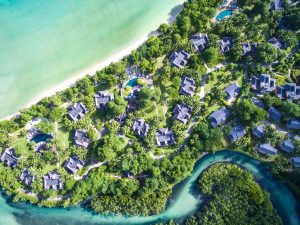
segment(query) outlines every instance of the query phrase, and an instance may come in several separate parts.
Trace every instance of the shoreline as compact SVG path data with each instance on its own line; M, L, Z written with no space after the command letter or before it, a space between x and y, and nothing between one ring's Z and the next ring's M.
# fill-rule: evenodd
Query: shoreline
M0 122L2 121L9 120L19 115L21 110L29 108L40 101L44 98L49 97L55 94L73 86L77 81L87 76L94 76L96 72L101 70L108 66L112 63L115 63L121 60L126 56L127 56L134 50L138 48L144 44L151 36L158 36L157 30L150 32L142 37L136 40L129 43L123 47L120 48L111 53L109 56L105 57L106 59L100 61L94 65L73 74L70 79L68 79L40 94L19 110L19 111L0 118ZM166 23L170 25L174 22L179 14L183 8L183 6L186 1L182 1L184 2L178 5L178 9L173 15L171 14L166 18L162 20L161 24Z

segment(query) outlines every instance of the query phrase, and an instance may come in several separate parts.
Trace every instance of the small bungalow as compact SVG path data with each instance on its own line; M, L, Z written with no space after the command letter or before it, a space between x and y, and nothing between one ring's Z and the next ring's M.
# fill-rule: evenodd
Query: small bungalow
M300 86L297 86L296 83L288 83L283 86L277 86L276 89L276 93L275 91L276 96L280 98L281 99L285 99L289 101L297 100L300 99Z
M244 136L246 135L246 129L245 131L244 127L240 126L236 126L232 128L230 133L229 133L228 137L231 143L232 143L238 140Z
M170 57L170 61L171 65L177 67L181 69L185 67L187 63L189 58L190 58L190 54L186 53L186 52L182 50L178 52L176 52L176 51L172 53Z
M173 120L177 120L185 124L186 124L191 117L192 111L192 109L190 107L183 104L177 104L174 109L173 112Z
M85 131L76 130L73 138L74 140L76 145L82 147L87 148L91 141L87 135Z
M243 49L243 52L244 56L248 56L252 54L256 50L257 44L253 43L255 44L246 43L242 43L241 45Z
M225 123L225 121L229 118L230 114L230 111L225 107L223 107L219 109L214 112L208 117L210 121L211 126L215 128L216 127L224 123Z
M269 107L271 108L268 110L268 115L270 119L275 121L278 122L279 122L282 116L282 113L277 109L273 107Z
M274 37L273 37L267 41L275 47L275 48L279 49L283 49L285 48L285 44L282 39Z
M294 119L289 119L287 124L287 128L290 129L296 130L300 130L300 120Z
M176 143L175 140L175 136L173 132L167 128L161 128L163 129L159 129L156 134L156 142L158 146L162 147L166 146L173 145Z
M137 136L141 137L145 137L148 133L150 127L149 124L146 123L145 120L138 118L137 118L134 123L131 129L132 129L132 130Z
M226 100L231 101L235 99L238 95L240 92L240 86L235 82L229 85L229 86L225 88Z
M195 94L196 88L196 84L195 80L192 79L185 76L182 81L180 90L179 92L184 95L187 96L193 96Z
M75 122L83 118L84 118L85 114L86 114L90 111L81 103L75 103L68 108L68 112L67 114L71 120Z
M20 178L20 179L23 183L25 185L31 187L34 180L34 176L30 174L30 172L26 169L24 169L21 174L19 178Z
M264 130L264 126L260 125L262 126L256 126L253 130L253 132L252 132L255 137L256 135L256 137L261 139L261 137L262 139L265 133Z
M94 94L96 108L99 109L103 109L107 106L109 102L114 100L114 95L113 93L109 93L106 91L99 91L95 96Z
M209 41L208 39L208 35L205 33L199 33L201 34L196 34L192 36L191 40L193 45L194 50L197 52L199 51L200 52L204 50L208 45Z
M233 38L229 37L225 37L221 39L220 44L220 49L222 53L226 53L230 51L230 50L233 46Z
M77 158L79 157L75 156L74 157L70 157L65 163L64 166L67 171L73 174L77 173L77 171L81 169L84 165L84 162Z
M264 109L265 108L265 104L263 103L264 102L259 99L255 97L252 97L251 100L253 103L255 105L260 108Z
M2 154L0 159L4 164L5 165L10 167L13 168L17 165L18 158L14 155L14 151L11 147L10 149L5 149Z
M283 141L281 145L280 146L283 151L290 153L294 152L295 148L295 147L291 140L289 139L284 141Z
M52 189L55 190L62 190L63 188L63 184L62 180L61 175L55 172L51 172L44 176L43 177L43 182L44 190Z
M294 166L297 167L300 167L300 157L293 157L290 159L290 163Z
M277 153L277 149L270 145L271 144L265 143L263 144L261 144L257 145L256 149L261 153L267 155L276 155Z

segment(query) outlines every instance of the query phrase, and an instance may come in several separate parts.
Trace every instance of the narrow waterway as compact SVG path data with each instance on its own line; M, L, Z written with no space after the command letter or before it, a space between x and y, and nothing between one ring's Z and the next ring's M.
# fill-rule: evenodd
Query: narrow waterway
M111 224L149 224L170 219L181 221L200 207L203 202L203 196L199 193L195 192L195 185L198 178L204 170L215 163L222 162L231 162L241 166L251 172L255 178L270 195L273 205L285 224L290 225L300 225L296 210L298 204L294 196L284 184L274 179L270 173L269 167L264 164L241 153L227 150L224 151L220 151L213 155L210 154L205 156L198 161L191 176L181 183L176 186L168 207L164 212L158 215L145 217L139 216L119 216L95 214L80 207L76 207L67 209L57 208L42 208L29 204L21 203L13 204L6 201L4 197L0 197L0 224L3 225L38 225L42 224L69 225L82 225Z

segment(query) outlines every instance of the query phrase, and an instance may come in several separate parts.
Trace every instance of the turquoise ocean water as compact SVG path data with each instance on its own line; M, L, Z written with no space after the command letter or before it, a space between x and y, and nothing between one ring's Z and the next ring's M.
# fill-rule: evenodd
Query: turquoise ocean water
M138 40L155 29L170 16L170 12L184 0L49 0L0 0L0 117L16 112L21 109L44 92L69 79L75 74L100 62L133 42Z

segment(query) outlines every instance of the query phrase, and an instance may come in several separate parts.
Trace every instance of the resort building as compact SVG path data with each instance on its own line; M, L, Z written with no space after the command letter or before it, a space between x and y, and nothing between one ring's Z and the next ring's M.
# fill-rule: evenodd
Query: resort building
M30 174L30 172L26 169L24 169L21 174L19 178L20 178L20 179L23 183L24 185L29 186L31 187L34 180L34 176Z
M74 140L76 145L82 147L87 148L91 141L87 135L85 131L76 130L73 138Z
M141 137L145 137L148 133L150 127L149 124L146 123L145 120L138 118L137 118L132 126L132 130L137 136Z
M225 121L229 118L230 114L230 111L225 107L223 107L219 109L214 112L208 117L210 121L211 126L215 128L216 127L224 123L225 123Z
M293 157L290 159L290 163L294 166L297 167L300 167L300 157Z
M282 113L280 111L273 107L269 107L271 108L268 110L268 115L270 119L275 121L277 122L281 119L282 115Z
M243 49L243 54L244 56L248 56L254 53L256 49L257 45L258 44L243 43L241 45Z
M263 138L265 133L264 128L264 126L260 125L262 126L256 126L253 130L253 132L252 132L255 137L256 135L256 137L261 139L262 138Z
M280 49L284 49L285 47L285 45L282 39L274 37L273 37L267 41L275 47L275 48Z
M275 91L276 96L280 98L280 99L284 99L290 101L296 100L300 99L300 86L297 86L296 83L288 83L283 86L277 86L276 89L276 93Z
M62 180L61 175L55 172L51 172L44 176L43 177L43 185L45 190L51 189L56 190L62 190L63 188L63 184Z
M287 128L289 129L296 130L300 130L300 120L294 119L289 119L288 123L287 124Z
M185 67L187 63L189 58L190 58L190 54L186 53L185 51L181 50L181 51L172 53L170 57L170 62L172 66L175 66L181 69Z
M263 103L264 102L259 99L255 97L252 97L251 100L253 103L255 105L260 108L264 109L265 108L265 104Z
M79 157L75 156L74 157L70 157L65 163L64 166L66 170L73 174L77 173L77 171L81 169L84 165L84 162L77 158Z
M87 114L89 112L87 108L81 103L75 103L68 108L68 112L67 114L71 120L75 122L83 118L84 118L85 114Z
M113 93L109 93L106 91L99 91L95 96L94 94L96 108L99 109L103 109L107 106L109 102L114 100L114 95Z
M156 142L158 146L162 147L166 146L173 145L177 142L175 142L175 137L173 131L172 131L167 128L161 128L163 129L159 129L156 134Z
M272 78L269 74L261 74L259 78L255 76L254 75L251 79L251 84L253 89L258 91L262 93L270 92L275 90L276 86L276 79Z
M179 92L184 95L187 96L193 96L195 94L196 88L196 84L195 80L192 79L185 76L183 79L182 83L181 84L180 90Z
M238 140L244 136L246 135L246 129L245 131L244 127L240 126L236 126L232 128L230 133L229 133L228 137L231 143L232 143Z
M284 8L284 0L273 0L271 7L272 10L283 10Z
M288 139L288 140L283 141L280 146L280 148L284 151L289 153L293 153L295 149L295 147L291 140L292 139Z
M18 158L14 155L14 151L11 147L10 149L5 149L2 154L0 159L4 164L5 165L10 167L13 168L17 165Z
M193 47L196 52L200 52L204 50L208 45L209 41L208 39L208 35L205 33L199 33L201 34L196 34L192 36L191 40L193 45Z
M240 86L235 82L229 85L229 86L225 88L226 100L231 101L235 99L238 95L240 92Z
M225 37L221 39L220 44L220 49L222 53L226 53L230 51L230 50L233 46L233 38L229 37Z
M176 104L176 105L173 111L173 120L177 120L185 124L186 124L191 117L192 113L192 109L190 107L183 104Z
M261 153L267 155L276 155L277 153L277 149L270 145L271 144L265 143L263 144L261 144L257 145L256 149Z

